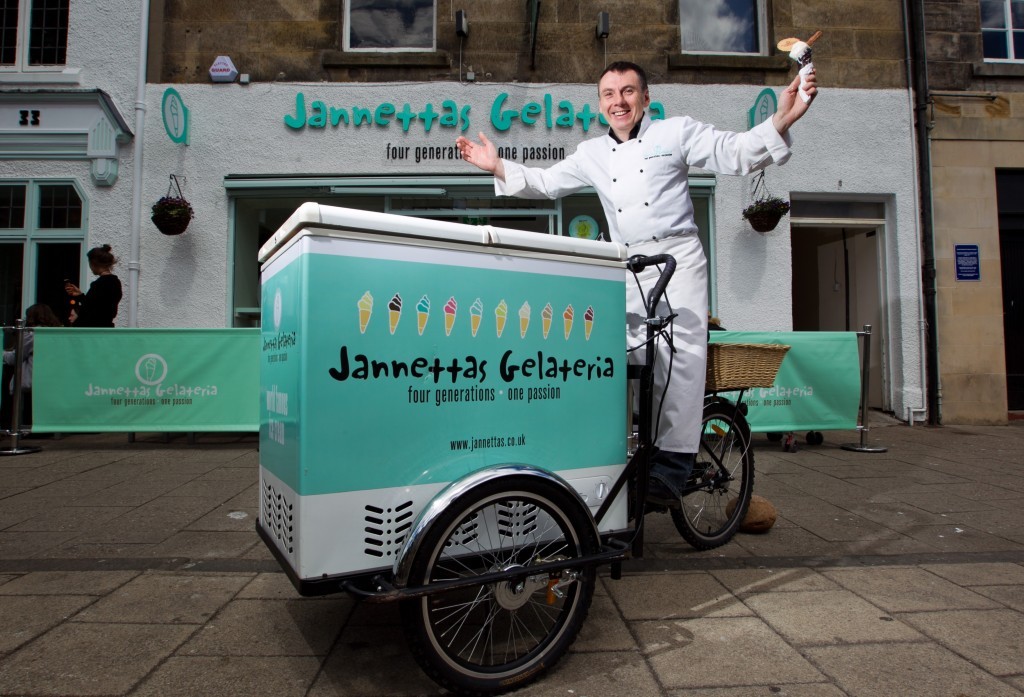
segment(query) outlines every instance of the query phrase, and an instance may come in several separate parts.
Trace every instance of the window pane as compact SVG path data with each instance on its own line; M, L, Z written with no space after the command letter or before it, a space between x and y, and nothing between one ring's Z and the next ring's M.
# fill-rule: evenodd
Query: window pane
M1024 1L1015 1L1010 4L1011 26L1016 29L1024 29Z
M682 47L683 51L706 52L759 53L757 0L679 0Z
M432 49L434 45L434 21L435 9L434 0L349 0L349 47L359 49L415 48Z
M984 57L992 59L1005 59L1009 57L1008 52L1006 32L998 31L982 31Z
M70 185L47 185L39 187L40 198L39 213L39 229L57 229L80 228L82 221L82 207L81 200L74 188Z
M17 55L17 35L19 4L19 0L0 0L0 65L12 65L16 63Z
M981 0L981 20L983 28L1003 28L1006 26L1005 21L1005 7L1004 0Z
M1013 34L1013 45L1014 53L1013 58L1017 60L1024 60L1024 31L1015 31Z
M68 32L69 0L33 0L30 17L29 40L29 65L65 65Z
M80 242L63 242L61 243L39 243L36 248L35 302L47 304L61 321L66 321L70 313L69 297L64 290L64 279L70 280L77 285L82 286L79 272L82 256Z
M26 188L22 185L5 185L0 187L0 229L19 229L24 227L25 200Z
M15 320L21 317L24 243L0 243L0 325L11 326Z

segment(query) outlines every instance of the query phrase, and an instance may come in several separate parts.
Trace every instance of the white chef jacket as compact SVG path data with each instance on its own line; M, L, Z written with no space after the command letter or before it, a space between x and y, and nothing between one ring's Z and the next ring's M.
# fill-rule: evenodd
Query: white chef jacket
M667 304L677 316L672 325L675 354L661 341L655 369L655 413L660 413L655 444L663 450L686 453L698 451L703 402L707 335L707 263L699 241L688 184L689 167L697 167L723 174L740 175L789 160L791 140L788 135L780 135L770 119L744 133L726 132L684 116L654 121L644 115L635 138L620 144L610 133L582 142L574 153L549 168L530 168L504 159L505 181L495 178L495 193L526 198L556 199L591 185L597 192L608 222L611 240L627 245L631 252L648 255L667 253L677 258L677 269L667 292ZM627 283L627 343L632 349L646 340L644 298L657 279L658 271L652 268L640 275L643 294L633 282ZM631 353L631 360L643 360L642 349ZM668 380L663 404L659 402Z

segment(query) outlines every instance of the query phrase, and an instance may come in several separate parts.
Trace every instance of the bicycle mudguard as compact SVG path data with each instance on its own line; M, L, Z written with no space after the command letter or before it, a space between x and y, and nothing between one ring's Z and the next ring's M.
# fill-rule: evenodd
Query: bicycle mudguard
M556 474L534 466L522 464L504 464L477 470L450 484L431 500L421 513L407 536L404 544L397 557L393 567L394 586L401 589L408 585L412 564L422 544L425 534L445 509L460 497L482 483L505 477L522 476L535 477L571 493L571 500L576 501L590 522L595 539L600 539L597 524L579 493L564 479Z

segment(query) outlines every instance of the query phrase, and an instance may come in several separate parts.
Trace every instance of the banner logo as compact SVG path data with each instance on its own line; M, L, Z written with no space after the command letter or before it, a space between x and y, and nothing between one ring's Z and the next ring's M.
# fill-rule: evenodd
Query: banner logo
M142 384L150 386L160 384L167 377L168 367L166 360L158 354L152 353L141 356L135 365L135 374L137 378Z

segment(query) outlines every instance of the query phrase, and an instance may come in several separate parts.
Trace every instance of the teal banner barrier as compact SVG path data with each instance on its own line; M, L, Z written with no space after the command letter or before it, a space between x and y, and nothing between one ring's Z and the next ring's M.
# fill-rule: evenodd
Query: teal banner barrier
M851 332L758 332L714 331L709 334L711 343L739 343L782 344L791 346L784 359L772 388L753 388L745 392L744 399L749 408L747 418L753 432L786 432L798 430L840 430L857 428L861 379L857 333ZM735 399L736 393L722 393Z
M39 328L35 330L32 431L37 432L182 432L259 431L259 329L59 329Z

